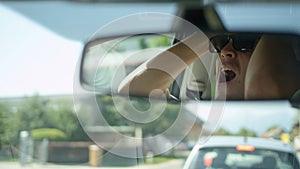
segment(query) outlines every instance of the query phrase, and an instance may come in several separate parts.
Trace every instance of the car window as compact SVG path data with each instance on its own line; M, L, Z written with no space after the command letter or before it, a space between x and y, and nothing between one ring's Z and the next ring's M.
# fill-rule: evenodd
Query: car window
M299 164L297 160L296 161L297 157L292 154L288 152L281 152L268 149L256 149L252 151L245 152L236 150L236 147L223 147L221 148L216 147L212 148L204 148L199 150L189 169L195 168L193 169L198 169L207 167L218 168L265 168L271 169L272 168L299 168Z

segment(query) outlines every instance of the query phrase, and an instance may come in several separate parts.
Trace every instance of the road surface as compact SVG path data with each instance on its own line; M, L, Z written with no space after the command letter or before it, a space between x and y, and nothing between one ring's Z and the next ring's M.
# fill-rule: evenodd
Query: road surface
M177 169L182 169L184 160L180 159L174 159L176 160L171 160L167 162L162 163L153 165L142 165L138 166L118 167L91 167L87 165L60 165L48 163L43 165L44 164L30 164L23 166L19 166L21 165L17 162L0 162L0 168L3 169L91 169L95 168L94 169L100 168L98 169L164 169L168 168Z

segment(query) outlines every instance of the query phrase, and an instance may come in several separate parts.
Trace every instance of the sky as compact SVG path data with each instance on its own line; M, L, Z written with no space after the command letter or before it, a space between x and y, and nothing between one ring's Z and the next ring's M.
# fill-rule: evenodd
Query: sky
M290 106L290 103L287 101L264 101L258 102L254 101L244 102L234 101L228 102L228 101L223 104L212 104L211 102L207 102L203 101L196 104L191 104L187 107L192 113L197 113L198 117L204 121L204 124L211 122L214 124L213 127L223 128L232 133L237 133L240 129L245 128L254 131L257 135L261 135L270 128L276 126L280 127L287 132L291 131L293 125L297 122L296 119L299 110ZM208 116L216 113L220 114L221 111L221 116L217 116L219 119L217 123L212 119L208 120ZM219 106L219 108L213 110L217 111L213 111L212 106Z
M53 32L13 11L0 4L0 22L3 23L0 30L1 38L0 37L1 52L0 63L1 61L0 74L1 79L0 84L0 97L14 97L37 94L43 95L62 94L71 94L73 87L73 81L76 64L83 46L82 42L69 40L61 37Z
M272 127L277 126L283 128L287 132L291 131L293 126L296 122L298 110L291 107L289 101L274 101L270 102L267 101L263 102L251 102L243 104L239 104L235 105L232 103L226 106L224 112L220 126L233 132L233 133L237 133L240 128L246 128L255 131L259 135L263 134L264 132Z
M21 97L25 95L32 95L36 94L43 95L55 95L72 94L73 90L73 81L76 65L80 56L86 40L96 31L101 27L116 19L128 15L139 12L158 12L175 13L176 9L175 5L165 4L111 4L107 3L103 4L75 3L56 1L48 1L37 3L35 1L21 2L13 2L7 1L0 3L0 21L1 25L0 32L0 46L1 55L0 60L1 64L0 71L0 98L13 97Z

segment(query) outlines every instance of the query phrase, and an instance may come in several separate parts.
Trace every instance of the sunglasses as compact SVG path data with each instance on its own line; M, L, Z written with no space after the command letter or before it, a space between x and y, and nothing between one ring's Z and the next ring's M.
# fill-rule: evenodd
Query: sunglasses
M232 39L232 45L235 50L242 52L246 52L253 51L255 47L258 40L259 40L260 36L259 34L248 34L242 33L244 34L239 33L241 34L235 34L225 35L227 34L217 35L210 38L210 46L209 48L210 52L215 53L220 53L223 48L228 44L231 39Z

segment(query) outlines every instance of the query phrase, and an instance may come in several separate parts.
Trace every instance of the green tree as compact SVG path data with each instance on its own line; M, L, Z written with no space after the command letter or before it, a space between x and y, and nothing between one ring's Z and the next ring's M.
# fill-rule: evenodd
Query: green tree
M160 35L162 36L157 36L151 39L149 43L149 47L166 47L171 46L172 40L172 38L167 35Z
M16 123L18 124L18 128L17 131L19 132L22 130L29 130L37 128L48 128L55 127L50 124L46 114L48 109L49 103L48 105L49 101L48 99L44 99L37 95L36 95L32 97L24 97L21 103L17 108L17 110L15 114Z
M61 141L66 140L67 136L64 132L58 129L50 128L38 128L40 129L35 129L31 130L31 133L34 140L40 141L46 138L47 139L53 141Z
M0 103L0 149L3 144L7 144L9 142L8 135L9 132L8 131L9 129L8 124L8 120L9 110L10 112L9 108L9 104L7 103Z
M139 44L141 49L153 48L158 47L167 47L171 46L172 42L172 38L170 36L166 35L159 35L155 36L146 36L140 39L139 40Z
M3 136L4 140L4 144L8 145L9 144L15 144L17 143L18 131L18 123L16 117L16 106L12 103L8 102L4 103L6 104L2 103L1 109L0 111L4 114L3 115L0 119L4 120L3 125L4 125L3 129L5 130L3 135L1 134Z
M243 136L256 137L256 133L254 131L246 129L247 128L241 128L238 132L237 134L234 134L238 136Z
M84 140L88 140L87 136L82 129L73 110L73 106L72 97L68 98L57 99L51 100L48 98L44 98L40 96L36 95L35 96L23 98L21 104L17 107L16 111L11 118L11 122L10 123L11 127L11 131L13 134L12 139L15 144L18 140L18 135L21 131L25 130L30 131L34 129L45 128L55 128L60 130L67 134L67 140L74 141Z
M50 120L50 124L56 128L62 130L65 134L66 132L67 139L71 141L80 141L89 140L88 136L86 134L83 130L78 120L73 108L73 102L72 98L68 99L60 99L51 101L51 106L47 112L48 119Z
M142 99L141 97L137 98L131 97L129 103L126 98L120 97L114 97L115 102L114 103L111 96L99 96L97 98L98 104L101 110L101 112L107 122L112 126L126 126L141 127L144 135L153 135L161 133L169 128L173 124L177 117L178 113L180 109L180 105L176 104L168 103L166 107L160 116L156 119L151 122L147 123L143 123L135 122L124 117L124 114L132 113L130 107L134 106L133 107L141 112L140 114L135 114L136 116L140 116L140 120L146 115L142 112L149 109L151 105L148 98ZM115 103L119 108L117 110ZM124 111L120 113L118 110ZM161 103L164 104L166 103Z
M213 133L213 135L218 135L229 136L233 134L231 133L227 130L223 128L220 128L220 129Z

